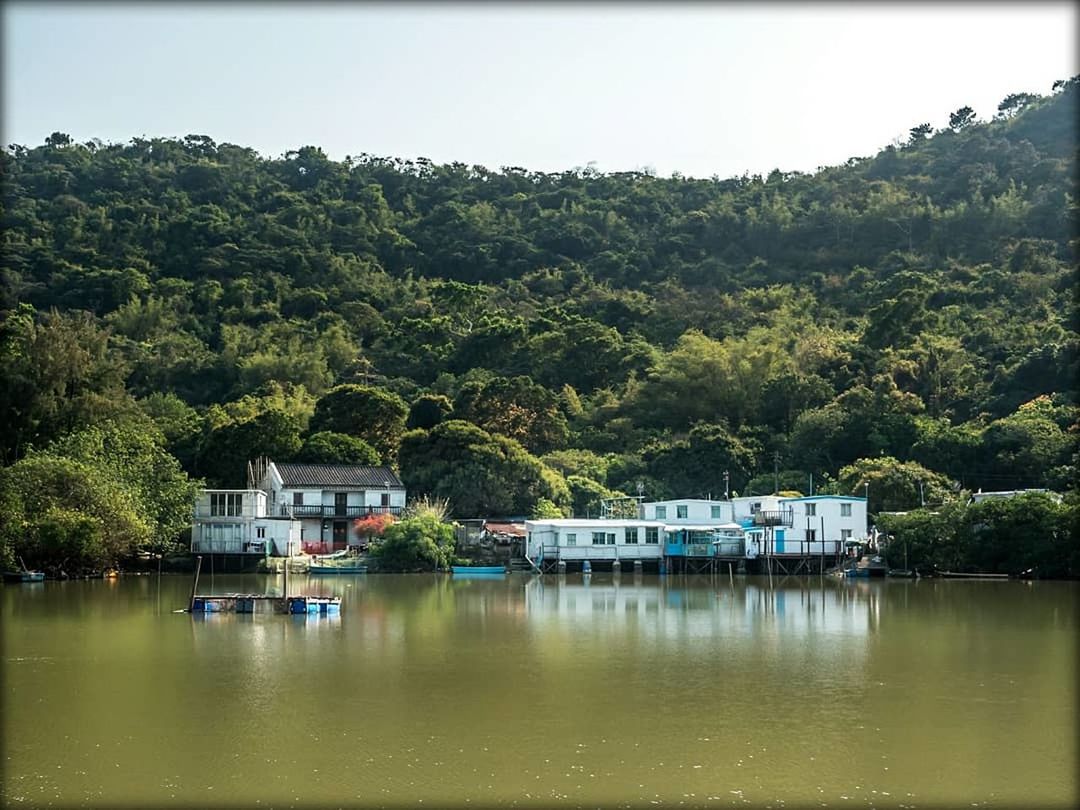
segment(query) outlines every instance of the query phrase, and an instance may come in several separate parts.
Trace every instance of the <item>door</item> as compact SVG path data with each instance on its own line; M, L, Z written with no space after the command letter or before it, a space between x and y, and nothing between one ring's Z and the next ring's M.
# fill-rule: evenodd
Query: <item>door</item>
M335 551L347 548L347 533L348 521L335 520L333 523L332 546Z
M347 493L339 493L335 493L335 500L334 504L335 508L334 515L343 517L347 515Z

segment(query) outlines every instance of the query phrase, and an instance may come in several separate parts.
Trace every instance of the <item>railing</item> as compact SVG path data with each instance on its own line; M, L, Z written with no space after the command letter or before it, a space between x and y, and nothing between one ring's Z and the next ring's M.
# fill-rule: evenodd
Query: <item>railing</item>
M760 510L753 513L752 517L754 526L780 526L793 527L793 510L789 509L782 509L780 510Z
M230 540L194 540L191 545L191 552L196 553L221 554L249 554L265 556L267 552L267 540L248 541Z
M291 516L295 518L332 518L345 519L365 517L374 514L388 514L400 516L402 510L402 506L350 506L322 505L297 505L281 504L275 508L276 516L283 517Z

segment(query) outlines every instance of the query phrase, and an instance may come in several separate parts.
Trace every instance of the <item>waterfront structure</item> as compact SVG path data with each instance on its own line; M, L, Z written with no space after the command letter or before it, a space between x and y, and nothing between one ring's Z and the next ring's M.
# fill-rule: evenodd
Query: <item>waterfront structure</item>
M969 506L989 500L1004 499L1031 494L1043 494L1047 495L1059 503L1063 500L1062 496L1058 493L1045 489L1032 488L1030 489L983 492L981 489L977 492L972 494L968 502Z
M301 525L298 520L274 518L268 514L266 493L257 489L236 490L217 489L201 491L196 498L191 540L191 552L199 554L229 554L263 556L290 556L300 551Z
M345 549L360 542L351 529L353 520L379 513L399 515L405 506L406 490L399 478L390 468L352 465L276 463L270 460L249 464L248 488L203 490L197 497L193 518L191 549L192 553L274 556L292 556L302 552L327 553Z
M557 570L570 564L590 571L595 563L614 566L631 563L656 564L659 570L688 572L715 571L721 563L739 564L755 570L763 564L785 572L822 567L842 556L849 541L865 540L867 534L865 498L832 495L797 497L770 495L717 500L705 499L673 499L639 504L639 518L561 519L526 521L525 559L541 570Z
M388 467L350 465L281 463L270 461L259 472L259 488L267 494L269 512L273 517L297 519L301 526L301 543L304 550L316 553L328 553L360 544L350 528L354 520L374 514L400 515L406 503L406 488L396 474Z

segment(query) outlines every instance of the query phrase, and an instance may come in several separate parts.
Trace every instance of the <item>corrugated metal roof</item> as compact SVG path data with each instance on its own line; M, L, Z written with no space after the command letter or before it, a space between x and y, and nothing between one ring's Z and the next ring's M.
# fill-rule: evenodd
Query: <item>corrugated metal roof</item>
M348 465L281 463L274 463L285 487L309 487L332 488L336 487L355 488L404 488L403 484L396 474L388 467L377 467Z

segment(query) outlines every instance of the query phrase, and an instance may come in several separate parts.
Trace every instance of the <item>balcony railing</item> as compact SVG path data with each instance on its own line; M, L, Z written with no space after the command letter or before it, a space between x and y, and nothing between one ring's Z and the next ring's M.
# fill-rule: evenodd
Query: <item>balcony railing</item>
M390 514L399 517L403 508L399 506L384 506L380 505L366 506L307 505L299 505L279 504L275 509L275 516L281 517L308 518L323 518L352 519L365 517L374 514Z
M793 527L793 510L789 509L782 509L780 510L760 510L753 513L752 517L754 526L778 526Z

